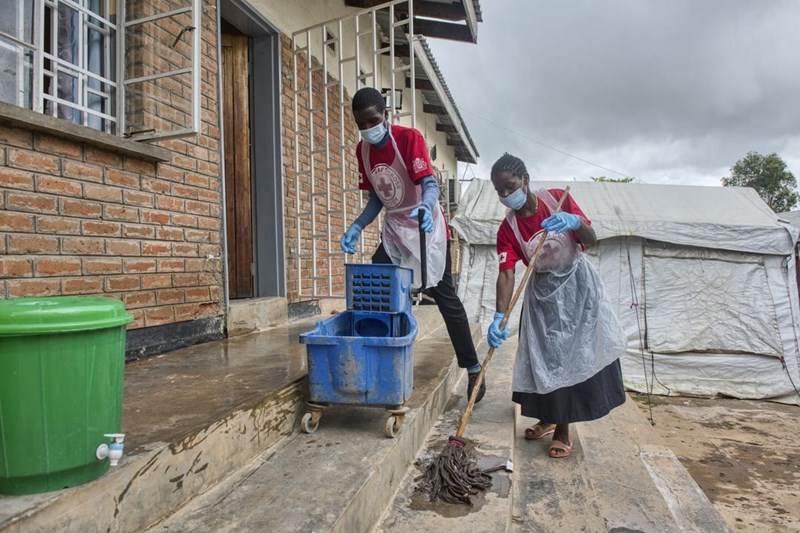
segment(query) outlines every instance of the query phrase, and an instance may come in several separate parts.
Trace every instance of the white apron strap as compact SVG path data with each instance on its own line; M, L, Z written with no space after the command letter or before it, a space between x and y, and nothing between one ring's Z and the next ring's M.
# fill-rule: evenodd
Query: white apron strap
M389 134L394 152L394 157L388 169L381 170L385 180L387 176L393 181L393 187L388 190L395 191L396 196L386 194L373 173L369 156L371 150L367 143L362 143L362 157L370 182L384 205L386 214L381 237L384 248L394 264L413 269L415 287L419 285L421 266L419 228L418 223L409 216L412 210L421 204L421 186L413 183L404 160L390 129ZM447 231L443 213L436 209L433 214L434 231L426 237L426 248L428 272L427 277L428 287L436 286L443 277L446 263Z
M527 249L527 241L524 240L521 235L516 218L515 211L509 208L506 215L506 220L511 228L514 235L524 255L525 255L526 261L530 260Z
M534 246L533 242L537 235L533 235L527 242L522 236L516 219L515 210L509 209L506 215L506 219L514 234L525 256L526 262L530 260ZM534 192L537 199L549 207L551 213L556 209L557 202L551 193L545 189L541 189Z

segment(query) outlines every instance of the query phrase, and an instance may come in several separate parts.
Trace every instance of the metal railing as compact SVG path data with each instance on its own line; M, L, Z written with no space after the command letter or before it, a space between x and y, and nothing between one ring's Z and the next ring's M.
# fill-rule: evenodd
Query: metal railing
M348 213L348 200L357 194L359 210L364 207L364 197L351 176L357 176L358 169L348 166L348 154L353 154L359 139L351 133L349 139L347 124L350 111L348 88L353 92L365 86L388 90L389 119L392 124L406 117L413 128L416 124L415 63L413 16L413 0L394 0L353 14L296 31L292 36L292 52L293 138L295 194L295 252L293 260L296 271L296 289L299 298L343 296L334 289L333 267L345 263L345 256L338 248L338 235L332 232L332 216L341 213L343 224L347 225L348 217L359 213ZM406 89L406 79L410 79L410 106L399 110L396 100L398 85ZM341 208L337 211L332 204L332 175L337 173L340 178ZM407 64L398 60L397 45L405 43L408 48ZM302 209L303 184L308 184L308 210ZM364 263L364 238L363 233L356 260ZM304 279L303 266L309 260L311 265L311 276ZM338 101L330 102L329 89L338 88ZM324 175L324 187L318 190L316 179ZM303 237L303 226L310 227L309 240ZM317 221L319 212L324 213L324 227ZM321 84L314 84L315 72L320 72ZM326 275L320 275L320 259L326 267ZM332 164L333 153L338 153L338 164ZM322 120L318 130L315 118L320 115ZM332 111L336 106L339 110L334 121ZM318 154L324 158L321 166L317 160ZM300 82L301 74L305 74L305 85ZM405 17L397 20L398 13Z

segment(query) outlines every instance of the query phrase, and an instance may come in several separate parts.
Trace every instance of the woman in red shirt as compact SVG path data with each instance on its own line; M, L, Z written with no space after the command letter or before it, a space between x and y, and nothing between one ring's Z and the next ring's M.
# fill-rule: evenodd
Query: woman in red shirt
M524 433L527 440L535 440L553 434L549 455L554 458L567 458L572 450L568 424L600 418L625 401L619 358L623 348L623 334L596 270L582 252L586 247L594 245L597 239L590 221L570 196L557 213L554 208L565 191L558 189L531 191L529 177L523 161L507 153L492 166L491 178L500 200L509 210L497 233L497 250L500 264L497 282L496 313L487 335L488 344L499 348L509 332L498 328L508 309L514 288L516 263L521 260L527 265L538 242L548 233L532 277L526 286L512 386L514 402L520 404L523 415L540 421Z

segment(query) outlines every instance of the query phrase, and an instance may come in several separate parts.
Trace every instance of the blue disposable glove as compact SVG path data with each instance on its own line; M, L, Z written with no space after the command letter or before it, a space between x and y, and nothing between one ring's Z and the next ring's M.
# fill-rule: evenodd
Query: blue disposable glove
M425 205L421 205L411 211L410 216L413 220L418 221L419 217L419 213L422 212L423 218L421 225L423 230L427 233L431 233L433 230L433 219L432 214L429 208Z
M568 231L574 231L579 229L582 223L580 217L563 211L554 214L544 220L540 226L549 232L560 233Z
M508 338L509 334L508 329L501 330L500 325L504 317L504 313L496 312L493 321L488 330L487 337L487 341L492 348L497 348Z
M342 251L349 254L355 254L356 248L362 228L354 222L343 235L340 241L340 246Z

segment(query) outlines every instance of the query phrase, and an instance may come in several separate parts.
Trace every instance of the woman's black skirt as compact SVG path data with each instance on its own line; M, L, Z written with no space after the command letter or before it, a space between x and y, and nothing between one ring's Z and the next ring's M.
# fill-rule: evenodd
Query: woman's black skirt
M613 409L624 403L626 397L623 385L620 363L617 359L586 381L545 394L529 393L513 391L512 401L520 405L523 417L537 418L540 422L562 424L594 420L605 416Z

